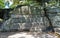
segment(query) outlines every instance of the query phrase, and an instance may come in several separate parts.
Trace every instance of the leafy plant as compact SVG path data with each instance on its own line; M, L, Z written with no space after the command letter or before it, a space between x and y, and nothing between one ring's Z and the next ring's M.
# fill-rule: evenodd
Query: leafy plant
M0 8L4 8L5 6L4 1L2 0L0 0Z

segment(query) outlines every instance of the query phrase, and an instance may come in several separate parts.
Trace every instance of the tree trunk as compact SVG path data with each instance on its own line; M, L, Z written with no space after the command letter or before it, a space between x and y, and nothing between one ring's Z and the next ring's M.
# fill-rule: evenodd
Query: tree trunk
M48 20L49 22L49 26L45 29L52 32L55 32L51 21L47 13L47 9L46 8L42 9L44 10L44 15Z

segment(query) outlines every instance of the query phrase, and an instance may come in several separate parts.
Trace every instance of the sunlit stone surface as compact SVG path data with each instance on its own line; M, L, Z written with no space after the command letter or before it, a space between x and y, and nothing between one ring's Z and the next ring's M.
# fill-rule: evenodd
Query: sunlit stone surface
M49 34L45 33L41 34L38 35L34 33L35 34L31 33L30 34L27 32L20 32L16 33L12 32L8 32L8 34L4 33L0 33L0 38L56 38L58 37L53 34Z
M15 34L7 37L10 38L33 38L35 37L31 35L27 35L27 33L20 33L22 34L16 33L18 34Z

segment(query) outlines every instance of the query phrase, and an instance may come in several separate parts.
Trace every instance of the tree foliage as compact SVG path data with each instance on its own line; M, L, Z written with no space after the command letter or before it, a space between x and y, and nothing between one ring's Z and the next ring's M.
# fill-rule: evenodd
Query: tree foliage
M59 1L57 0L24 0L26 1L18 0L13 0L13 4L9 7L12 8L14 8L18 5L37 5L35 6L39 5L43 6L44 5L45 7L45 3L49 4L46 6L58 6L60 2L60 0ZM4 8L5 7L4 0L0 0L0 8ZM23 2L20 2L21 1ZM38 5L38 3L39 3L39 4Z
M2 0L0 0L0 8L4 8L5 6L4 1Z

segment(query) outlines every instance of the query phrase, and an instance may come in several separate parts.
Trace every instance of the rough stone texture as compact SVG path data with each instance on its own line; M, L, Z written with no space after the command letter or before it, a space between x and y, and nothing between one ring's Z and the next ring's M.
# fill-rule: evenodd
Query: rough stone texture
M41 15L37 15L39 13L40 14L40 12L39 12L40 11L40 9L34 7L34 8L32 7L32 8L28 6L23 6L19 8L14 9L13 11L9 12L12 13L10 18L3 23L2 28L4 30L18 29L19 31L20 29L28 29L29 31L31 29L35 30L36 25L40 29L40 26L41 26L41 29L43 25L42 18ZM37 14L33 14L37 12ZM34 9L32 10L32 8ZM39 11L38 10L39 10ZM33 27L32 26L33 26ZM39 26L39 27L38 26ZM32 27L32 28L31 27ZM37 28L36 29L37 29Z
M39 9L37 7L28 7L28 6L22 6L21 8L17 8L12 11L11 17L9 19L5 21L2 26L2 29L5 29L5 30L10 30L10 29L33 29L33 31L37 29L45 29L49 25L48 19L42 14L40 12L43 12ZM60 16L59 16L60 14L59 13L54 13L53 11L52 13L49 12L51 11L51 8L50 11L48 10L49 13L48 13L49 17L51 19L51 22L52 22L53 26L55 26L55 27L60 27L59 25L60 25ZM28 11L30 12L27 14ZM25 14L25 12L27 13ZM55 11L55 10L52 10ZM27 10L25 11L25 10ZM38 13L40 13L38 14ZM56 10L57 10L57 9ZM59 10L59 9L58 10ZM40 11L40 12L39 12ZM37 13L37 14L36 14ZM33 26L33 27L32 27ZM36 28L35 28L36 27Z
M28 17L21 16L23 17L21 17L17 16L19 17L15 16L13 17L12 15L11 18L4 22L2 28L7 30L12 29L29 29L30 31L31 27L34 28L35 30L35 27L40 28L38 29L43 28L44 28L43 22L42 21L42 17L38 18L40 17L36 17L37 15L32 18L32 17L29 16L31 15L27 15ZM17 17L17 18L16 19L16 17ZM32 26L33 26L34 27L32 27Z

